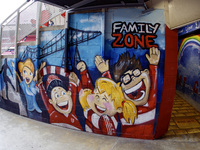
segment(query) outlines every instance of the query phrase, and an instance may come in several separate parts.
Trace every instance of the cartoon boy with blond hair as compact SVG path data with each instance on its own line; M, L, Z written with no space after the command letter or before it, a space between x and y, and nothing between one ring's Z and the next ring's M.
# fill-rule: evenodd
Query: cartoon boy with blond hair
M23 62L19 62L18 65L18 69L22 78L22 81L18 73L15 70L15 73L19 80L20 85L25 95L26 100L27 104L28 117L34 119L41 119L41 117L40 115L42 112L38 105L36 101L36 93L37 95L36 84L37 76L34 77L35 68L33 63L30 58L28 59L27 59ZM12 65L14 68L14 64L12 61ZM43 64L44 65L42 62L41 66L41 68ZM36 73L37 75L37 70Z

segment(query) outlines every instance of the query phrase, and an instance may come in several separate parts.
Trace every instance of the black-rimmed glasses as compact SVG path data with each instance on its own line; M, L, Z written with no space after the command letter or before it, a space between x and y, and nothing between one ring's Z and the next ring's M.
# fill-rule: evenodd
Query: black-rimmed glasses
M125 85L129 84L132 80L132 77L137 77L141 75L141 71L138 69L133 70L131 73L133 74L128 73L124 74L121 78L122 83Z

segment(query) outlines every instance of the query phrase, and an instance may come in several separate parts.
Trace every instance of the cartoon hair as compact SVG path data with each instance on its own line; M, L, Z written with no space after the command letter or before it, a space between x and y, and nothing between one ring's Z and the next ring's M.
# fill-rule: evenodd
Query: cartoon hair
M90 108L87 102L87 96L92 93L92 90L90 89L82 89L79 93L79 100L82 107L85 112L86 110L86 109Z
M122 108L123 115L126 121L127 122L131 121L131 123L133 123L137 114L137 109L134 103L130 101L124 99L124 94L123 96L122 90L119 84L116 84L113 80L106 78L99 78L96 82L96 89L97 87L100 93L106 92L109 96L110 94L111 98L114 102L115 109L120 108Z
M122 108L123 115L126 121L129 122L129 120L133 123L137 114L137 109L133 102L126 100L125 100L122 92L121 87L112 80L107 78L98 78L96 82L95 89L93 90L98 90L100 94L104 92L105 92L112 97L111 98L114 102L115 109ZM89 106L87 103L87 96L93 92L90 90L83 90L84 93L80 93L81 97L80 98L80 102L84 110L87 108L89 108Z
M130 55L127 51L127 53L125 53L121 55L120 56L118 60L114 65L114 69L113 72L114 78L116 82L120 82L120 79L123 74L127 71L129 70L133 70L137 69L142 70L142 66L139 59L136 59L136 57L133 53L133 55L131 58Z
M58 76L54 75L50 75L47 79L46 85L46 89L48 97L51 99L51 92L53 88L57 87L61 87L65 89L67 92L68 90L68 86L65 86Z
M24 67L26 67L30 69L33 74L34 74L34 65L30 58L27 59L23 62L19 62L18 65L19 72L22 73Z

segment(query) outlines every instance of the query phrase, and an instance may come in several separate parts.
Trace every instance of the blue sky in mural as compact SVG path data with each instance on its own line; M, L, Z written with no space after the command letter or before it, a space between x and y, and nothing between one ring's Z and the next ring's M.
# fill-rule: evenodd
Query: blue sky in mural
M123 51L127 51L127 49L125 48L120 48L119 50L115 49L115 53L112 53L113 48L111 46L111 42L113 41L113 37L111 37L112 25L114 21L138 22L153 23L151 24L159 23L161 24L156 34L158 36L155 40L155 43L159 44L159 49L161 50L165 50L165 30L164 15L163 10L158 10L154 11L144 14L142 14L143 8L139 9L119 9L109 9L104 18L104 13L101 12L84 14L76 14L70 15L70 22L69 26L78 29L88 31L101 31L102 35L85 43L79 44L78 48L81 56L84 60L84 61L88 62L87 65L93 68L95 67L94 62L90 59L94 60L94 56L97 55L102 55L104 50L104 45L101 44L105 42L101 40L106 36L106 43L105 49L106 47L106 52L110 51L114 57L111 58L115 58L119 56ZM143 50L142 52L140 48L137 49L139 50L135 50L136 55L140 56L144 55L147 51ZM92 50L90 48L90 51L86 45L94 46ZM104 21L106 22L106 26L104 28ZM89 54L89 56L91 56L89 60L87 60ZM130 18L134 18L131 21Z
M187 84L193 89L194 82L198 79L200 71L199 64L199 43L197 43L193 41L192 41L188 43L183 52L179 59L178 64L178 70L179 74L183 76L183 77L187 77L187 81L186 84Z
M62 62L63 55L64 53L64 49L65 39L61 39L61 37L65 32L65 30L55 30L53 31L49 31L41 32L41 39L40 48L44 48L46 50L42 50L46 52L49 51L51 54L46 57L42 59L39 60L41 61L47 61L48 65L50 65L61 66ZM62 48L62 50L55 53L52 53L59 49Z
M103 41L104 37L103 26L104 28L104 13L100 12L96 12L98 13L90 13L78 14L74 14L70 15L69 27L70 27L81 30L88 31L101 31L102 34L99 36L86 42L82 43L78 45L78 49L81 59L81 60L85 61L88 67L91 68L95 69L94 60L95 56L98 55L102 55L104 45ZM72 60L73 60L74 52L76 47L74 46L73 46L69 49L71 50ZM80 35L81 37L81 34Z
M139 9L132 9L134 8L127 9L119 8L117 9L109 9L105 12L99 12L75 14L70 15L69 22L69 26L80 30L89 31L101 31L102 35L96 38L86 42L78 45L78 48L81 59L86 62L90 73L93 79L91 80L95 81L100 75L98 71L95 66L94 59L96 55L100 55L104 57L104 59L108 59L111 66L118 60L120 54L127 52L134 53L138 57L139 57L141 62L144 69L147 68L149 64L145 56L147 52L149 55L149 49L142 50L139 46L137 49L131 48L112 48L111 44L114 39L111 35L112 33L112 23L117 21L126 22L132 22L132 23L136 22L149 23L153 24L159 23L160 25L156 33L157 37L155 40L155 43L158 44L160 51L161 49L161 54L159 67L158 88L158 98L160 102L162 94L162 88L163 82L164 68L165 46L165 29L164 10L156 10L142 14L143 8ZM70 51L75 51L75 46L70 48ZM74 53L72 53L72 60L74 56Z
M198 84L200 81L200 77L199 79L200 73L200 64L199 60L200 56L200 45L199 41L195 40L195 37L194 37L186 41L184 44L184 45L180 51L178 61L178 75L180 78L181 79L179 84L177 84L177 89L187 94L188 96L189 94L191 98L197 102L200 103L200 97L199 93L196 93L195 94L195 89L197 89L197 92L200 90ZM183 43L181 42L184 41L184 39L180 39L179 42L179 43ZM186 79L184 84L184 78ZM197 85L196 83L197 81Z
M161 24L156 34L157 36L156 40L155 38L155 43L159 45L159 49L161 50L165 50L165 28L164 15L163 10L160 10L152 11L144 14L141 12L145 10L142 8L138 9L122 9L119 11L116 9L112 9L108 12L107 16L107 20L111 20L106 22L108 23L107 26L106 31L110 31L110 33L108 34L106 34L106 42L107 40L106 46L110 48L108 49L112 49L111 44L111 43L114 39L111 35L111 33L112 23L116 21L126 22L129 23L127 22L135 23L133 22L146 23L153 23L151 24L159 23ZM118 55L123 52L129 51L129 52L134 50L134 53L137 57L144 56L145 53L147 53L147 48L146 50L142 50L139 46L137 50L133 48L122 48L114 49L116 54L116 56L112 56L114 57L118 57L117 55ZM130 21L130 18L134 18L132 19Z

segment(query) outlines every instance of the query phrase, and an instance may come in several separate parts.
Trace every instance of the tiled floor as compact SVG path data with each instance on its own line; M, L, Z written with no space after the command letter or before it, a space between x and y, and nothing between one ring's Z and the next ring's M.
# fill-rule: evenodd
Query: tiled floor
M187 134L200 133L200 112L199 112L186 101L182 98L176 93L173 106L171 119L167 134L164 136L171 136L182 135Z

